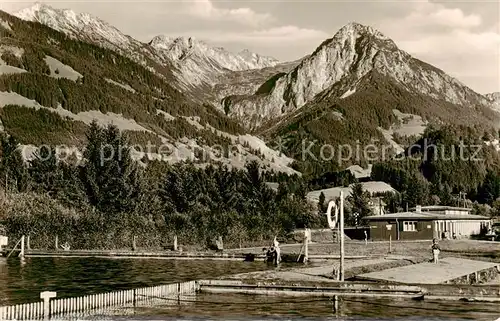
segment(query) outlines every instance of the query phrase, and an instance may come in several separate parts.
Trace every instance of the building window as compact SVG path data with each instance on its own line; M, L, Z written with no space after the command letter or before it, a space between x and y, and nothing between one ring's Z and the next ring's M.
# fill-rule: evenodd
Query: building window
M408 232L416 232L417 230L417 222L413 221L407 221L403 222L403 231Z

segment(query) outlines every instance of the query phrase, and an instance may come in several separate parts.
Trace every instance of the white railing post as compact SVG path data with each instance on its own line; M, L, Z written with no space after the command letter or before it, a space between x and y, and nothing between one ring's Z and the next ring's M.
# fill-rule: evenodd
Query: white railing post
M303 263L307 263L308 259L308 252L309 236L306 229L304 233L304 258Z
M56 292L52 292L46 291L40 293L40 297L43 301L44 309L43 308L44 311L43 316L44 314L44 319L48 319L50 316L51 311L50 310L50 300L51 298L55 298L57 295L57 293Z
M343 191L341 191L340 194L340 216L339 221L340 219L340 226L339 224L340 230L340 281L344 281L344 198Z
M19 255L20 258L24 258L25 246L25 237L26 236L22 235L21 240L21 249Z

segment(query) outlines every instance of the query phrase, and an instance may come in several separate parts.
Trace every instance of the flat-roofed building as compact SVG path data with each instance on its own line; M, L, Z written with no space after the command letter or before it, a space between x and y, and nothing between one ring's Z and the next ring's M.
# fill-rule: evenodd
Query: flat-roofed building
M488 217L470 214L470 209L441 206L433 206L417 207L412 211L370 216L363 218L370 228L370 238L373 240L406 240L422 240L436 238L467 238L473 235L478 235L491 229L491 219Z

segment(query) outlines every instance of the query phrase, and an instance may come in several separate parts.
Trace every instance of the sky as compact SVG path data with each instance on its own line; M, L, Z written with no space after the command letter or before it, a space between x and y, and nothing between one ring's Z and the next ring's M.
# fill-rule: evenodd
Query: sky
M193 36L209 43L235 52L246 48L263 55L269 55L283 61L295 60L309 54L326 39L331 37L344 25L353 21L374 27L395 41L399 48L426 62L438 67L480 93L500 92L500 2L496 0L440 1L418 0L395 0L391 1L373 0L319 0L313 1L293 0L271 1L260 0L248 1L189 0L111 1L40 1L60 9L69 8L77 12L87 12L104 20L138 40L147 41L159 34L171 36ZM11 13L32 5L31 1L20 0L12 1L0 0L0 9Z

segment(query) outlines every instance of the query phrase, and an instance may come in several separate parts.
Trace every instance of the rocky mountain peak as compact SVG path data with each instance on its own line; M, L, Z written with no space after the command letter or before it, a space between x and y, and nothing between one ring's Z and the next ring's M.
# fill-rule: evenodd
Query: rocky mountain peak
M489 103L491 104L491 108L495 110L500 112L500 92L493 92L495 93L490 93L485 95L486 99L488 99Z
M336 35L369 35L382 39L387 40L391 40L388 38L379 31L370 26L368 26L355 22L350 22L339 29Z
M191 48L196 46L203 47L208 46L203 42L198 40L194 37L173 37L165 35L158 35L153 38L148 44L158 49L162 49L167 50L171 49L171 47L176 46L183 48Z
M490 93L485 95L489 100L494 101L500 101L500 92L493 92L495 93Z
M38 2L33 5L17 12L14 15L23 20L38 22L78 39L87 40L91 41L108 48L121 51L133 44L138 46L139 42L134 40L130 37L122 33L116 28L104 21L87 13L77 13L69 9L57 9L43 3Z
M231 52L221 47L213 46L194 37L172 37L164 35L160 35L153 38L148 44L159 52L158 53L172 61L179 71L179 79L188 87L206 84L213 84L217 77L222 73L229 71L240 71L252 69L258 69L275 66L279 63L276 59L259 55L248 50L237 53Z
M273 80L271 89L264 95L229 98L222 101L223 107L238 119L247 119L254 114L258 114L260 118L255 120L254 126L258 126L268 120L290 112L303 106L314 99L317 95L325 91L344 79L349 79L351 83L345 84L346 92L340 94L339 99L347 97L346 93L354 93L359 80L374 70L388 80L395 81L411 92L420 94L459 105L472 106L486 99L438 69L420 61L397 47L393 41L374 28L356 23L349 23L341 28L332 38L326 40L308 57L303 59L300 64L291 71Z
M375 50L380 50L397 51L398 48L394 41L387 37L379 31L370 26L366 26L356 22L352 22L345 25L337 31L333 37L323 42L318 48L316 52L326 47L334 50L338 50L339 46L345 49L358 52L372 48Z
M160 50L171 59L178 62L186 60L189 57L196 59L200 62L206 60L215 65L219 69L224 69L236 71L251 69L256 69L273 66L279 61L271 57L261 56L246 49L238 53L233 53L221 47L213 46L206 43L193 37L173 37L161 35L153 38L149 43L152 47Z

